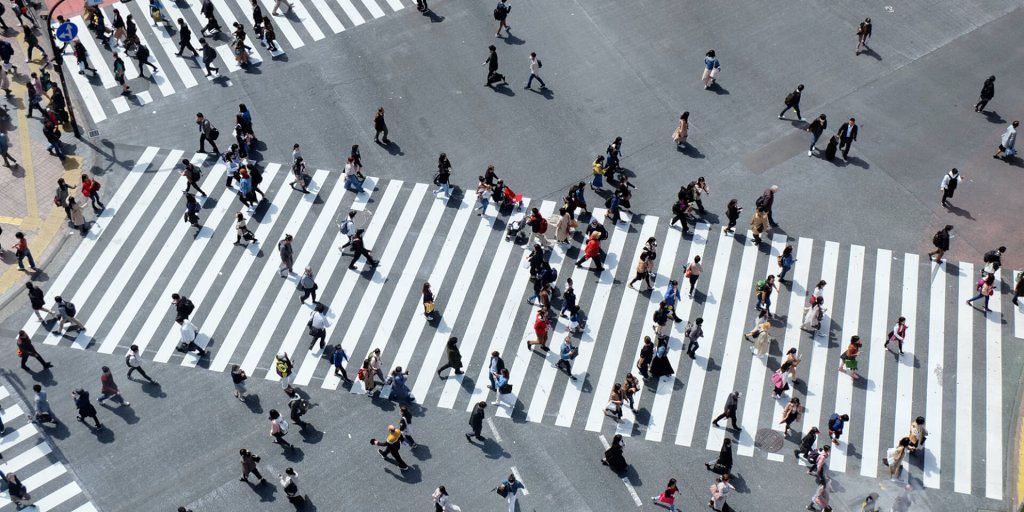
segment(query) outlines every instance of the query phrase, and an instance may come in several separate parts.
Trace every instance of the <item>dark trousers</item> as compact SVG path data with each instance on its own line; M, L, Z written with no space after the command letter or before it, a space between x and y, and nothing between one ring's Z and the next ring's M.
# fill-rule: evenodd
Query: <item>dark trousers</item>
M185 193L187 193L193 188L203 196L207 195L200 187L195 181L188 181L186 186Z
M686 352L691 358L695 358L695 354L699 347L699 345L696 339L693 339L688 341Z
M674 214L672 219L670 223L670 226L675 224L676 222L680 223L682 231L685 234L688 230L688 226L685 213L680 213L678 214Z
M364 249L355 253L354 253L353 257L350 263L350 267L354 267L356 263L361 257L365 257L370 264L374 265L375 263L368 250Z
M699 278L699 275L692 275L688 278L690 286L689 293L692 296L695 290L695 285Z
M39 101L42 98L36 97L34 102L30 97L28 110L27 117L32 117L33 110L38 110L41 116L45 117L46 114Z
M454 370L456 374L462 374L461 366L459 367L452 366L450 363L446 363L446 364L440 367L437 371L438 374L445 370L450 369Z
M205 143L208 141L212 148L214 153L220 153L218 148L215 142L207 137L205 133L200 133L199 143L200 147L198 152L205 152Z
M975 110L981 112L979 111L983 111L985 107L986 107L989 100L984 99L980 99L975 106Z
M646 361L639 365L638 369L641 376L645 379L650 378L649 371L650 363Z
M189 49L193 54L193 56L198 55L199 52L195 49L189 40L182 40L179 44L179 48L178 55L181 55L185 49Z
M713 421L714 424L717 424L722 418L727 418L731 421L733 429L738 429L736 411L726 411L716 417Z
M589 259L593 262L595 266L597 271L603 271L603 266L600 259L600 256L590 257L585 255L576 262L576 266L581 266L585 261Z
M248 481L248 475L250 474L254 475L258 479L262 480L264 479L259 471L259 470L254 468L250 471L246 472L243 472L243 477L241 477L247 481Z
M310 343L310 351L319 339L321 349L325 347L326 333L326 329L322 329L322 330L312 336L312 339Z
M141 376L150 382L154 381L146 373L141 366L138 367L130 367L127 373L127 377L130 379L133 373L137 371Z
M207 61L203 61L205 71L207 75L214 73L219 73L219 68L213 65L213 61Z
M383 135L383 140L386 144L388 141L388 129L385 123L381 128L377 129L376 128L375 141L379 142L379 138Z
M779 117L783 117L790 109L792 109L796 112L797 118L802 119L802 116L800 112L799 105L797 104L798 105L787 106L780 112Z
M26 364L27 360L31 357L33 357L38 361L45 367L49 364L36 352L23 352L21 358L21 367L27 370L28 368Z
M844 159L847 159L848 154L850 150L852 143L852 139L840 138L840 143L839 148Z
M300 301L304 302L308 298L312 297L313 304L317 302L316 295L316 288L303 288L303 294Z
M91 418L95 424L96 428L100 428L101 425L95 412L89 415L85 415L79 410L78 414L77 419L84 423L86 418Z
M275 439L277 443L278 444L291 448L292 446L291 444L284 439L284 434L282 433L274 433L276 434L272 434L272 435Z
M399 445L397 442L393 444L388 444L385 448L378 451L383 458L387 459L389 455L393 457L400 467L404 469L409 467L402 458L399 452Z

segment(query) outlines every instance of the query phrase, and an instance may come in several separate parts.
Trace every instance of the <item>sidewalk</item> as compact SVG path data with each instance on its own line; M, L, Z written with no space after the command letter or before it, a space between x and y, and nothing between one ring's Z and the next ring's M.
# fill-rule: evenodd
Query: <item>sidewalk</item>
M26 51L21 27L9 8L4 14L4 21L12 29L2 32L2 37L14 47L15 53L10 62L16 69L10 76L12 94L4 99L3 105L8 109L9 120L0 122L0 129L7 131L10 145L9 153L19 162L10 168L0 169L0 226L3 230L0 241L4 251L0 259L0 297L6 296L15 287L19 288L34 274L19 271L12 247L15 241L14 234L19 231L25 234L37 266L43 274L60 240L69 233L63 209L54 207L52 200L57 179L61 177L74 186L79 183L82 170L88 168L82 155L71 155L72 145L80 149L85 145L77 144L69 127L62 127L62 141L69 156L62 162L45 151L48 145L42 133L42 124L37 111L34 118L27 118L27 85L30 73L40 71L40 60L36 52L34 62L26 63ZM37 31L43 47L48 48L45 32ZM55 73L51 73L53 80L59 80ZM68 96L67 101L73 103L75 99Z

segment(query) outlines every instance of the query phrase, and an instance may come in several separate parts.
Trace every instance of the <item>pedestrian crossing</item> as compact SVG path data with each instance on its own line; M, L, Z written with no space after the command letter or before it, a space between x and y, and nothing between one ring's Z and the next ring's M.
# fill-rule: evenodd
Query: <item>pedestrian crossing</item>
M499 351L511 373L513 407L498 407L498 417L718 451L724 437L732 436L738 455L795 463L796 434L771 453L759 447L765 436L782 434L781 410L790 397L799 397L805 409L793 430L821 427L834 411L852 417L830 463L830 470L880 478L881 456L908 432L912 418L925 415L930 433L923 458L912 458L909 471L927 487L1002 499L1006 430L1012 415L1002 401L1003 337L1017 331L1020 310L1004 317L998 292L987 315L962 303L973 294L978 268L967 262L932 263L914 254L776 234L757 247L743 234L723 237L720 227L699 222L687 236L658 217L638 214L608 229L602 274L575 266L583 234L577 232L571 245L553 244L547 261L559 272L558 289L571 277L587 321L585 331L572 339L581 349L572 366L573 381L555 367L559 347L568 330L567 320L554 317L548 352L527 349L537 308L525 300L532 292L525 247L504 239L510 212L476 214L472 190L446 199L426 184L367 178L364 192L345 191L338 168L312 171L308 195L290 188L288 166L262 163L266 200L253 212L246 211L222 184L225 166L208 163L204 155L150 147L143 150L67 264L45 288L48 299L59 294L76 305L86 332L55 335L28 314L23 329L42 343L121 356L133 342L153 361L223 372L237 363L251 375L277 381L273 356L286 351L296 364L296 385L365 394L361 385L344 384L325 359L331 352L308 348L311 305L298 303L297 274L280 277L276 241L293 234L296 272L311 266L329 320L327 345L340 345L351 358L344 366L350 378L373 347L381 349L384 371L400 366L409 372L409 383L417 404L425 409L469 410L476 402L495 398L487 388L489 353ZM676 313L685 320L704 317L704 333L696 359L682 358L684 322L671 324L668 359L676 374L647 382L635 397L637 414L626 409L621 424L604 415L611 386L635 369L642 337L654 334L651 320L671 278L686 284L682 268L697 255L705 265L693 299L681 299ZM754 282L780 270L776 257L793 244L796 264L772 300L772 345L768 357L752 356L744 336L756 322ZM180 337L170 302L171 293L182 293L197 306L192 318L211 354L203 359L175 352ZM182 157L204 167L201 230L182 222L184 181L177 172ZM354 209L378 265L361 260L353 271L337 247L348 239L338 231L336 219ZM641 292L626 287L645 241L652 236L660 242L654 290ZM799 351L798 381L779 400L772 397L770 377L789 348ZM810 290L824 279L825 314L818 337L800 330ZM741 391L738 434L711 426L730 392ZM466 373L437 379L449 335L458 338ZM836 369L852 335L863 340L858 380ZM909 328L901 357L881 345L898 316L906 316ZM440 319L433 323L423 316L421 292L424 281L432 284ZM260 243L234 246L236 213L241 212ZM536 207L549 219L559 207L554 201L524 199L524 208Z
M30 509L42 512L97 512L95 508L84 493L72 474L67 469L44 438L37 425L32 422L33 412L25 409L23 404L5 385L0 385L0 417L5 428L0 435L0 470L5 475L14 473L26 488L33 505ZM15 508L4 484L0 493L0 510L11 510Z
M237 62L230 44L234 23L244 26L251 65L256 67L312 42L317 42L414 5L414 0L290 0L292 9L282 8L283 16L271 16L275 0L260 0L261 11L270 19L278 38L275 51L271 51L254 36L253 6L247 0L212 0L216 16L223 30L222 34L205 36L208 43L216 50L218 58L213 65L221 69L220 75L206 77L199 42L206 24L199 0L183 2L162 2L164 22L154 23L147 2L120 1L101 7L108 29L118 11L126 21L130 14L138 27L138 41L150 50L149 62L156 66L140 78L139 62L108 34L100 37L80 15L68 19L78 27L78 36L87 52L89 64L96 72L80 75L71 45L66 46L64 59L70 76L92 121L98 123L199 85L214 82L222 86L234 85L231 78L240 79L242 68ZM125 64L125 75L132 92L123 96L115 78L112 51L104 48L106 42L120 55ZM183 19L192 33L190 42L201 54L196 58L186 49L183 56L177 56L180 38L177 19Z

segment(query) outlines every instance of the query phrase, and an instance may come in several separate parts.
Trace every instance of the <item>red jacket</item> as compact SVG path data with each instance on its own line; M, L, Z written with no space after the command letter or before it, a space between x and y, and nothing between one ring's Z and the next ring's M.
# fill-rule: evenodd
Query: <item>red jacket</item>
M585 247L584 252L584 256L592 258L598 256L600 252L600 241L598 237L594 237L589 239Z
M539 337L545 334L549 327L549 324L546 318L542 316L541 312L538 311L534 325L535 332Z
M81 187L81 191L84 197L90 197L93 186L93 179L86 179L82 181Z

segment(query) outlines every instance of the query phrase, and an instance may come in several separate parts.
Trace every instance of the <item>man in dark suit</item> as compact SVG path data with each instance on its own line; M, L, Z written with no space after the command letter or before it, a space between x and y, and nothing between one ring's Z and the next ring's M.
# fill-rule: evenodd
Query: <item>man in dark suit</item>
M840 140L840 149L844 160L848 160L848 154L853 141L856 140L858 129L854 118L850 118L847 124L841 126L837 134Z

